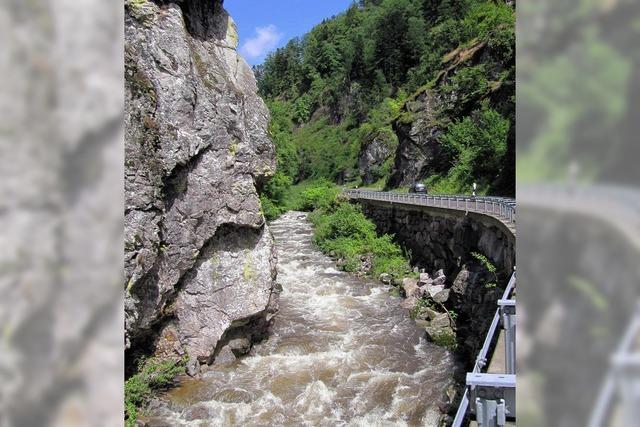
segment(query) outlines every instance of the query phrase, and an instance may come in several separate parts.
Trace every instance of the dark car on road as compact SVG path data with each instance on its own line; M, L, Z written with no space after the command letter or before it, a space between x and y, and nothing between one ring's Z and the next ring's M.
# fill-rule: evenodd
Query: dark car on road
M427 189L425 185L421 183L415 183L410 187L409 192L414 193L428 194L427 193Z

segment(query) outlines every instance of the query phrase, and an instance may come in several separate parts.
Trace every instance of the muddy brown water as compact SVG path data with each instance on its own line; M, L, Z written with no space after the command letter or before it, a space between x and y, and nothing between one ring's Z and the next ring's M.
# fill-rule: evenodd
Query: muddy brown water
M255 347L253 353L230 366L210 368L199 380L187 380L156 403L150 413L171 425L192 426L436 426L439 417L438 404L451 380L455 365L453 356L447 351L424 340L424 331L417 327L400 304L401 300L390 295L389 288L374 280L363 280L337 270L333 261L317 250L312 243L312 227L303 213L289 212L270 225L277 243L278 263L278 281L284 289L280 297L280 310L269 339Z

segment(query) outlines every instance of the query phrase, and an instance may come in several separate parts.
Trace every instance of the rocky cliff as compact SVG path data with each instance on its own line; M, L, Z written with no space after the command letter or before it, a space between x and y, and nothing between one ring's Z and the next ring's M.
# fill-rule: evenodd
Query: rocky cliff
M358 169L364 185L369 185L374 183L387 175L392 163L392 156L397 146L397 139L393 136L380 132L364 144L360 151L358 159Z
M510 121L509 131L506 137L506 153L502 154L497 167L488 172L476 167L474 179L486 186L489 193L513 196L515 192L515 95L515 53L493 39L498 35L494 35L485 40L477 39L452 51L443 58L442 69L434 80L413 94L405 103L392 125L398 140L393 167L386 185L387 190L408 185L427 179L447 175L454 166L462 162L460 153L456 156L443 142L444 135L451 132L451 124L459 123L467 117L476 122L474 115L488 106ZM475 146L487 141L469 140L464 143L469 145L468 151L482 149ZM488 123L475 123L484 131L488 131Z
M436 92L431 90L425 90L414 98L407 101L403 108L402 114L393 124L393 128L396 133L399 143L396 150L392 173L387 182L387 188L395 188L403 186L409 186L422 179L435 173L445 171L448 166L448 159L440 142L440 138L443 133L443 127L438 121L438 110L440 106L440 99Z
M125 4L126 142L125 175L125 311L126 345L130 356L140 351L168 359L189 358L192 372L202 363L211 363L222 354L225 360L249 350L251 342L263 335L277 307L277 295L274 291L275 259L273 240L264 219L256 189L275 170L275 150L267 134L268 111L259 97L251 67L236 53L237 37L235 25L224 9L221 0L178 0L170 1L127 0Z

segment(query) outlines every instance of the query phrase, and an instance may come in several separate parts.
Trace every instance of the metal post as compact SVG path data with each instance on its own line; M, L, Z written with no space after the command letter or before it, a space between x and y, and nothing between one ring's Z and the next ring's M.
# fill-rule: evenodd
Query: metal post
M621 341L611 359L611 365L593 410L589 418L588 427L601 427L608 425L607 421L613 411L614 404L618 403L622 417L622 425L632 425L636 423L639 416L637 412L640 408L640 355L636 347L637 338L640 333L640 305L638 305L635 313Z
M632 354L616 355L613 360L615 374L617 377L617 390L620 397L622 420L625 425L629 425L636 424L640 416L640 356L637 352Z
M477 413L476 416L478 427L502 427L506 425L505 402L503 398L498 401L492 400L485 400L478 398L476 400L476 409Z
M514 417L516 411L515 402L515 375L491 374L480 374L468 373L466 382L472 404L470 409L475 413L477 422L479 427L505 427L507 416Z
M505 365L507 374L515 374L516 368L516 304L515 300L505 300L501 299L498 302L500 309L503 327L505 331Z

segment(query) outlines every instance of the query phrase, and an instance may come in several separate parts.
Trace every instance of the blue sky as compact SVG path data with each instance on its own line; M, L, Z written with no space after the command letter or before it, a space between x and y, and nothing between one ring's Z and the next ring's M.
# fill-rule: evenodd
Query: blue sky
M353 0L225 0L224 5L237 24L239 35L239 49L244 58L252 65L261 64L264 60L266 54L284 45L292 38L303 35L320 22L347 9Z

